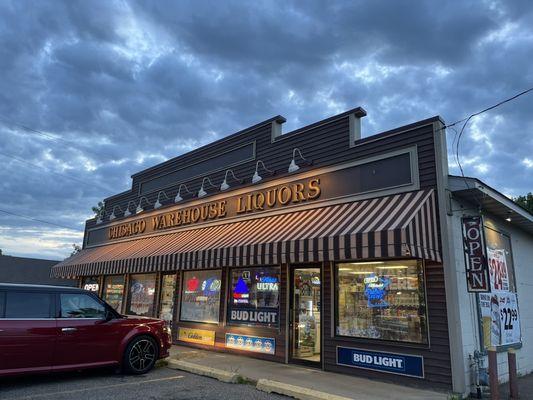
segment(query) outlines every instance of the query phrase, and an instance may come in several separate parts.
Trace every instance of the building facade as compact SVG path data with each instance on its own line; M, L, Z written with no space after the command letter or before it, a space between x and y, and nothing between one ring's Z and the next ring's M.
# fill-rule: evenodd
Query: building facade
M51 277L51 268L61 261L55 260L51 260L12 256L4 255L0 255L0 283L30 284L41 284L54 285L77 286L79 280L75 279L64 279Z
M468 311L462 303L476 294L469 295L459 283L465 263L462 244L457 242L457 220L451 203L470 190L452 192L447 167L444 122L436 117L361 139L361 120L367 113L358 108L283 135L281 115L131 176L132 189L106 199L104 213L86 223L83 251L53 268L55 276L79 278L85 288L97 291L121 313L156 316L169 320L176 343L221 351L227 351L284 363L297 363L337 372L463 392L470 390L468 356L470 351L465 324L457 323ZM519 228L526 240L523 245L531 249L533 218L528 213Z

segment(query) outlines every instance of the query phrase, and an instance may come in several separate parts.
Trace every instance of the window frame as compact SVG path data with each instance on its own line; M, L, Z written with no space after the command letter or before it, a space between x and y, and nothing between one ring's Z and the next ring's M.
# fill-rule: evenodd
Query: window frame
M223 302L223 274L224 272L222 268L218 269L213 269L191 270L184 270L182 274L180 280L179 285L176 285L176 290L178 286L179 286L179 307L176 307L175 313L179 313L179 322L194 324L203 324L215 326L220 326L221 322L221 306ZM182 313L184 301L183 300L184 296L183 292L186 284L186 273L203 272L208 272L210 271L220 271L220 277L221 287L219 291L218 308L218 319L216 322L212 321L209 322L205 321L196 321L185 319L183 319L183 315Z
M228 268L227 272L226 287L227 287L226 294L226 308L224 317L226 322L226 326L233 327L267 329L277 330L279 331L282 329L281 316L282 295L284 294L281 283L283 271L280 264L276 265L268 264L269 265L253 266L244 266ZM256 324L232 322L229 317L232 308L233 292L233 286L232 281L233 275L233 271L237 270L256 269L265 269L268 268L273 268L278 270L279 274L278 301L278 308L270 307L272 310L276 309L278 313L277 323L272 325Z
M412 258L395 258L391 259L372 259L336 261L332 263L333 273L333 289L334 305L332 318L333 322L332 332L334 339L341 340L356 341L362 343L374 344L379 343L409 348L416 348L429 349L431 346L431 342L429 316L429 310L427 294L427 283L426 264L424 259ZM341 335L337 333L337 329L339 321L339 264L348 263L390 262L413 261L419 263L423 273L423 282L424 288L423 292L425 303L425 328L422 332L426 338L426 342L414 342L365 337Z
M13 290L8 290L4 292L4 300L3 319L6 320L51 320L57 318L57 308L55 298L55 294L52 292L37 290L24 290L24 288ZM7 302L9 293L23 293L42 294L50 296L49 313L49 317L7 317Z

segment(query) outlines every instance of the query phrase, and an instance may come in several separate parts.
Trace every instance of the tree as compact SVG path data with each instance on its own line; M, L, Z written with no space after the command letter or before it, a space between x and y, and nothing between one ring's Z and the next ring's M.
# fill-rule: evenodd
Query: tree
M513 198L514 201L522 207L529 211L529 212L533 214L533 193L529 192L528 194L523 196L519 196L515 198Z
M73 249L70 255L71 257L75 255L76 254L77 254L82 250L81 246L78 246L80 245L74 243L73 245L72 243L72 247Z
M97 206L93 206L92 209L92 210L95 214L96 218L97 217L101 214L105 207L104 203L100 201L101 202L98 202Z
M0 256L3 255L2 252L1 248L0 251Z

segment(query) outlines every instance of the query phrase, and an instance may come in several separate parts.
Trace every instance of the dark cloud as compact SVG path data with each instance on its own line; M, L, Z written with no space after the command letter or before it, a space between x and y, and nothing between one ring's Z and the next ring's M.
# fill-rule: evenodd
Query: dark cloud
M130 174L280 113L287 118L285 132L359 105L370 113L363 123L365 136L438 114L450 123L533 85L533 8L527 1L476 1L454 2L372 1L254 2L211 2L81 1L3 1L0 7L0 152L17 157L23 161L0 155L0 208L81 229L91 207L104 197L130 188ZM475 175L511 196L533 190L533 96L529 95L473 120L466 129L461 142L461 161L467 175ZM0 215L0 247L11 253L62 257L68 254L72 242L80 242L80 234L9 216ZM459 173L450 148L454 131L449 132L451 173ZM23 129L13 121L44 132L48 137Z

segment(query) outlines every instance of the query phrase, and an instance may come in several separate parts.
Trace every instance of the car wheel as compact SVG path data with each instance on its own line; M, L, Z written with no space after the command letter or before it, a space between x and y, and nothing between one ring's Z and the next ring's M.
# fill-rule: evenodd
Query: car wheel
M126 372L132 374L143 374L151 370L154 366L158 357L158 349L156 341L151 336L140 336L133 339L128 345L124 354L123 367Z

